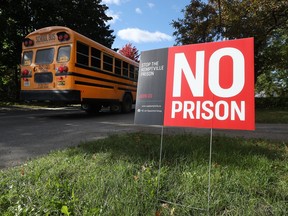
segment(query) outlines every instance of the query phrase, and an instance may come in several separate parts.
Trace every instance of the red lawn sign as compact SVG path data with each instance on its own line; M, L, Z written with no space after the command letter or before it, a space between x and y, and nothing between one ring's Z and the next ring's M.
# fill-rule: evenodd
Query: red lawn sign
M163 72L167 73L165 79L157 80L157 82L165 82L165 85L153 85L155 89L145 90L150 96L149 100L144 101L140 98L139 104L137 97L136 112L136 123L141 123L141 119L138 115L145 114L145 123L147 123L147 109L143 114L143 101L146 107L153 107L158 106L158 114L164 117L158 123L167 126L195 127L204 128L234 129L245 130L255 130L254 111L254 42L253 38L243 39L219 42L189 45L169 48L163 51L163 55L167 55L167 62L163 61ZM159 86L165 86L165 94L164 98L153 98L154 92L159 92ZM145 64L145 56L153 56L153 50L145 52L143 58ZM150 82L156 76L159 71L153 71L154 75L150 77ZM141 84L141 68L142 57L141 55L139 85ZM139 88L136 96L144 95ZM158 99L162 100L163 104L157 104ZM142 78L148 84L149 79ZM159 62L156 58L153 62ZM161 113L161 106L164 106ZM147 67L142 69L147 70Z

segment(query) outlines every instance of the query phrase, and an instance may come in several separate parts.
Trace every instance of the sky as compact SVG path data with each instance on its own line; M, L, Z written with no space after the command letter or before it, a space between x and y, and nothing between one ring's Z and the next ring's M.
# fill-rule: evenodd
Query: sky
M110 8L105 12L109 16L114 18L108 22L114 32L115 38L112 48L118 48L120 49L128 43L130 43L138 49L140 54L143 51L156 49L170 47L175 44L175 38L172 33L176 30L171 26L172 20L185 17L181 11L185 6L189 4L191 0L179 0L181 1L173 0L102 0L102 3L107 5Z

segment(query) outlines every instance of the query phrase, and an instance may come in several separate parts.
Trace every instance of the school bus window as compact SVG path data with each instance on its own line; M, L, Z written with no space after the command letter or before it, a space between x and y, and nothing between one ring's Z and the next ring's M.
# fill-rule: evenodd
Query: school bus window
M64 47L59 47L58 51L57 62L66 62L70 60L70 53L71 47L69 46L62 46Z
M92 67L101 68L101 51L97 49L93 48L91 48L91 65Z
M127 62L123 62L123 76L129 77L128 76L128 63Z
M115 74L121 75L121 68L122 64L121 66L121 60L116 58L115 59Z
M77 41L77 63L88 66L89 62L89 46L88 46Z
M38 64L49 64L53 62L54 54L54 48L51 48L47 49L37 50L36 55L35 63Z
M24 52L23 55L22 61L22 65L31 65L33 56L33 52L31 51L27 51L29 52Z
M134 80L138 81L136 80L138 80L138 76L139 68L137 67L135 67L134 74Z
M113 57L106 54L104 54L103 57L103 70L104 70L108 71L113 72Z
M130 78L134 79L134 72L135 68L134 65L130 65L129 70L130 68L130 72L129 75L130 73Z

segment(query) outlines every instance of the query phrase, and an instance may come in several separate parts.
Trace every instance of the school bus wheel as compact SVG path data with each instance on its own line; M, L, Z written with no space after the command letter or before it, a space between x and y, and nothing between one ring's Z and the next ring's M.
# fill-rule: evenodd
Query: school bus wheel
M121 105L121 109L122 113L127 113L131 112L132 108L132 103L133 103L131 94L127 93L126 93L123 98L122 104Z
M97 113L101 110L102 106L99 104L95 104L83 103L85 104L81 104L81 108L87 113L89 114L93 114Z

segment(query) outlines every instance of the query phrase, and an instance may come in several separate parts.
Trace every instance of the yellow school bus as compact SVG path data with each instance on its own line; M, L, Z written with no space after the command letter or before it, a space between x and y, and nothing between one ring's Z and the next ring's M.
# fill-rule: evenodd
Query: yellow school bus
M22 44L21 77L21 84L20 99L24 101L51 102L58 102L70 104L80 103L87 112L98 112L103 106L120 107L122 112L130 112L132 108L132 104L135 103L139 65L138 63L86 37L66 27L57 26L53 26L36 30L25 37Z

